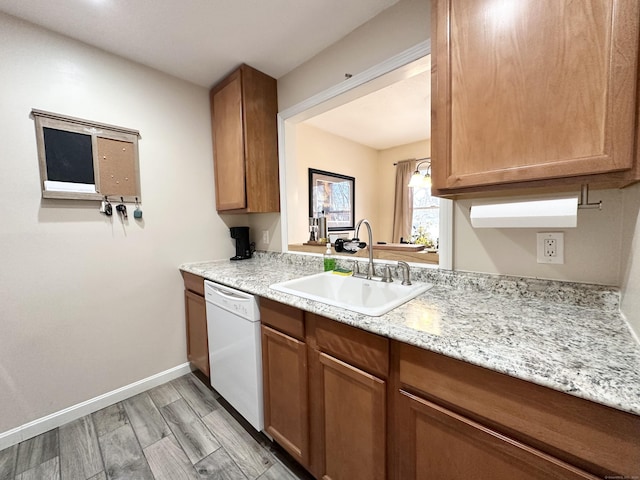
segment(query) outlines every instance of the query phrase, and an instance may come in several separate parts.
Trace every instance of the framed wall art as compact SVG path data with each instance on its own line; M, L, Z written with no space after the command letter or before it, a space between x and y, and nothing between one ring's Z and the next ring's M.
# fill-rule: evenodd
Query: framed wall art
M328 231L336 231L353 230L355 225L355 177L309 168L309 217L315 217L322 216L326 217Z

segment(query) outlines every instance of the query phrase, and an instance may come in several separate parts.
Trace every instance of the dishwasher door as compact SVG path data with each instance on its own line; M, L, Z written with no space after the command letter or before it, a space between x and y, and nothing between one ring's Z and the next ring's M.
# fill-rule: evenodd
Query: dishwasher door
M263 410L261 342L258 299L252 295L205 280L205 293L209 349L211 386L257 430L262 431L264 427Z

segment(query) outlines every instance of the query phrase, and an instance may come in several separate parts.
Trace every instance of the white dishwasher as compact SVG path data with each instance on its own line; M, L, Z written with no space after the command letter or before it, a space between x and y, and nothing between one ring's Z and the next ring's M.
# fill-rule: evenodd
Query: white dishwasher
M262 381L262 368L259 303L256 296L205 280L206 315L207 319L211 386L257 430L262 431L264 426Z

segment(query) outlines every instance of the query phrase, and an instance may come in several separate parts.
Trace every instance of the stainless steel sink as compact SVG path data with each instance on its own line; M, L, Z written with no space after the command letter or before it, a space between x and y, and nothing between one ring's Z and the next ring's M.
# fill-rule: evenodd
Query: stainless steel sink
M398 283L386 283L347 276L338 275L331 272L320 273L270 285L274 290L331 305L371 316L380 316L423 293L432 287L432 284L415 282L411 285L405 286Z

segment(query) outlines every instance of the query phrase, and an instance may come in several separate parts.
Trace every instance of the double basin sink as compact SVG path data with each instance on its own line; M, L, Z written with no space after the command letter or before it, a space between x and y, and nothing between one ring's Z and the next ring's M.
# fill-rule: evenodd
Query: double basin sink
M372 316L380 316L425 292L433 286L432 284L415 282L410 285L402 285L398 283L386 283L357 277L337 275L330 271L303 277L270 285L274 290Z

